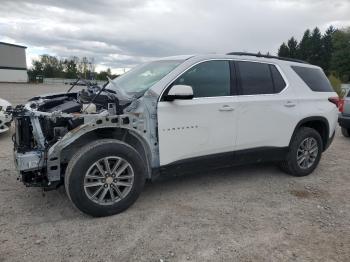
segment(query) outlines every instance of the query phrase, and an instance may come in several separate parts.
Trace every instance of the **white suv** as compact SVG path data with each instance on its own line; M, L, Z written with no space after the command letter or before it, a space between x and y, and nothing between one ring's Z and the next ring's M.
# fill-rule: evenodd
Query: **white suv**
M337 108L332 97L336 96L322 70L318 67L300 61L243 53L231 53L224 55L205 55L170 57L141 65L101 87L88 85L86 89L75 93L70 92L33 98L25 105L17 106L13 113L16 125L15 146L15 161L22 181L28 186L40 186L48 190L65 184L67 194L76 207L93 216L104 216L118 213L128 208L138 197L146 180L168 171L179 172L238 164L271 161L278 163L284 171L296 176L309 175L319 163L322 152L326 150L334 137L338 114Z

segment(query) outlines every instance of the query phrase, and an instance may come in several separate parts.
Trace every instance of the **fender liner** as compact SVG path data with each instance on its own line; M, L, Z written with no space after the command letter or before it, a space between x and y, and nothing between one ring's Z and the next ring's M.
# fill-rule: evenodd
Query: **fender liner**
M289 143L289 147L298 129L302 126L306 125L308 123L317 122L321 122L325 127L325 131L324 129L323 134L320 134L322 138L323 144L323 151L327 148L329 137L330 127L329 129L329 124L328 119L322 116L310 116L312 117L307 117L299 121L294 130L291 138Z
M152 160L149 158L152 156L151 151L148 144L144 138L139 134L133 130L127 128L119 127L102 127L97 129L91 130L83 135L78 137L73 141L69 144L62 148L60 155L60 159L62 159L62 153L66 150L78 145L81 141L85 141L90 138L93 139L91 142L95 139L104 139L108 138L123 142L133 147L140 155L142 159L144 159L145 163L147 178L151 178L152 171L151 170L151 166ZM101 133L104 136L100 137ZM73 144L76 143L76 145Z
M151 159L148 159L152 156L149 144L143 136L132 126L133 120L129 115L128 120L125 124L122 120L126 118L125 116L115 116L117 117L103 118L103 117L91 122L84 124L69 132L60 140L55 143L47 152L47 175L49 181L57 181L61 179L61 153L64 149L69 147L73 143L77 141L85 135L94 133L104 129L125 130L127 134L129 134L139 141L143 148L145 153L144 155L145 157L147 169L147 178L150 178L151 174ZM109 137L113 139L113 136ZM115 136L114 138L118 140Z

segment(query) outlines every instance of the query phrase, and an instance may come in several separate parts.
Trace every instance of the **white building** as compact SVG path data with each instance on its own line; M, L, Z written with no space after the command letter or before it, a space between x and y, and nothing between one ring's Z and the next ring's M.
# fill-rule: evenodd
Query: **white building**
M4 42L0 42L0 82L27 82L28 80L26 61L26 51L25 53L27 47L23 46L6 43Z

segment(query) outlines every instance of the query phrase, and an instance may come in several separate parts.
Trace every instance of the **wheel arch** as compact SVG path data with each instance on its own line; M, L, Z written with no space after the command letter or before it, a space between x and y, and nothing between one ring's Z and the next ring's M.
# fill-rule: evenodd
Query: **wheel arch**
M61 163L67 164L72 157L76 152L78 148L80 148L93 141L100 139L106 139L106 138L118 140L123 142L133 147L138 152L139 152L141 157L144 161L147 170L146 174L147 178L151 178L151 170L152 156L150 148L146 140L140 135L136 132L132 130L125 128L105 127L92 130L78 137L73 141L65 147L64 147L60 153L61 159Z
M299 128L304 127L309 127L315 129L320 135L322 139L323 145L323 152L325 149L329 139L329 135L330 129L328 120L324 117L320 116L313 116L311 117L307 117L299 121L295 128L292 136L290 140L289 147L292 142L292 140Z

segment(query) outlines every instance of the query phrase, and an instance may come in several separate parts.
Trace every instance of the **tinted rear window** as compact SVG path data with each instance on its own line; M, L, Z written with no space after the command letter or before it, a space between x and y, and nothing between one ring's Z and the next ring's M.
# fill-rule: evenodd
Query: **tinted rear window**
M271 71L273 78L274 85L275 91L275 93L279 93L280 92L286 87L286 84L283 78L280 73L274 65L270 65Z
M292 66L292 68L299 76L309 87L312 90L318 92L332 92L333 90L327 78L323 72L322 70L316 68L312 68L297 66Z
M271 94L274 93L274 87L273 82L268 64L252 62L239 61L237 63L239 67L240 77L241 81L242 93L244 95Z

